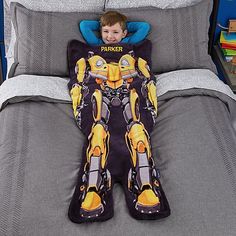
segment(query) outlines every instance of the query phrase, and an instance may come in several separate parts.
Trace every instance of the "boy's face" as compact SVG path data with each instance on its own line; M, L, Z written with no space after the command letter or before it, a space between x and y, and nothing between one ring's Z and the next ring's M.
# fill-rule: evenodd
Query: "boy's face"
M127 30L123 31L120 24L118 23L115 24L111 26L105 25L107 26L102 26L101 30L101 34L103 42L106 44L110 44L119 43L127 34Z

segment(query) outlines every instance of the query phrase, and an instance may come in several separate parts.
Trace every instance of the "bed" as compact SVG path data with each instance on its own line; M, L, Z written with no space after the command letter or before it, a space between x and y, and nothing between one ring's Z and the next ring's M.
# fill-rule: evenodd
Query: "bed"
M165 1L93 1L46 1L23 0L15 1L5 0L5 30L8 65L8 78L0 87L0 213L0 235L128 235L158 235L169 236L222 235L235 236L236 227L236 96L217 76L217 71L208 53L209 47L209 33L211 36L210 20L214 19L214 11L217 7L218 1L205 0ZM149 37L153 44L152 69L157 76L157 93L159 104L159 113L156 126L151 136L153 155L161 174L161 182L171 207L171 215L167 218L155 221L138 221L130 217L125 202L124 194L120 185L116 184L113 190L114 202L114 217L106 222L85 224L75 224L68 219L68 208L76 186L78 171L81 163L80 156L85 138L75 123L71 102L67 86L68 80L66 49L69 40L76 39L83 41L78 29L78 22L82 19L97 19L102 12L108 9L116 9L128 15L130 20L145 20L151 22L152 30Z

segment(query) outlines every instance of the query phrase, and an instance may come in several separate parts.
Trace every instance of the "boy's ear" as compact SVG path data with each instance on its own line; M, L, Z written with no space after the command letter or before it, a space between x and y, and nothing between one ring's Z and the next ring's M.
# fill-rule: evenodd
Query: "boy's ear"
M123 34L123 38L125 38L128 32L127 30L124 30Z

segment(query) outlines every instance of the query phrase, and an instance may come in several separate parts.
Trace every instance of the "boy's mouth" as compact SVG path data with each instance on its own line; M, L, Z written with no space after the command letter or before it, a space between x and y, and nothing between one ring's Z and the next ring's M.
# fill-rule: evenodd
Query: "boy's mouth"
M118 41L114 40L107 40L108 43L116 43Z

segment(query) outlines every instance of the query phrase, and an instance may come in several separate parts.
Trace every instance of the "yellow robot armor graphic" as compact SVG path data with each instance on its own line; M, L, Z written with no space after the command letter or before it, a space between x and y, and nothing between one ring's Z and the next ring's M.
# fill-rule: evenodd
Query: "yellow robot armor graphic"
M157 93L156 89L156 85L154 81L152 80L148 82L146 86L147 88L147 94L149 103L146 105L150 107L149 104L150 103L152 108L154 108L150 110L154 113L152 113L154 117L155 118L156 118L158 110Z
M70 93L72 100L72 105L75 118L77 119L79 114L78 107L80 106L82 99L82 86L76 85L74 85L70 92Z
M138 96L136 91L133 88L130 92L130 101L125 104L124 114L125 118L128 123L127 130L125 137L127 146L130 152L133 168L130 169L128 177L128 187L132 192L136 193L136 199L135 208L140 212L149 214L158 212L160 209L160 201L158 189L159 186L153 184L154 179L157 184L158 182L156 174L155 176L156 171L154 165L152 165L153 161L151 155L150 139L148 133L143 125L140 120L140 116L138 108L139 107L138 100Z
M93 56L91 56L88 60L89 64L91 68L91 70L89 72L90 76L96 78L96 82L99 84L103 83L102 82L102 81L106 81L108 78L107 79L108 73L108 68L107 63L101 56L95 55Z
M83 83L86 75L86 60L83 58L79 59L76 63L75 70L76 75L77 73L77 79L78 83Z
M85 173L83 177L82 194L82 200L80 212L81 216L87 218L97 217L103 213L105 204L103 197L106 192L111 188L111 176L109 171L105 168L106 166L107 157L109 150L109 141L110 135L106 124L108 121L110 113L109 114L108 105L106 99L102 97L102 93L100 90L96 89L92 96L93 112L94 123L91 129L91 132L88 138L89 144L87 148L87 163L85 167Z
M121 79L120 72L119 68L117 63L112 62L108 64L108 78L109 78L107 82L106 81L107 86L113 89L116 89L122 86L123 82Z
M84 58L80 58L76 63L75 68L75 72L77 80L77 83L75 83L70 91L70 93L72 101L73 112L78 125L81 129L81 112L80 112L83 108L83 107L87 105L87 104L84 103L84 98L89 92L89 90L87 86L85 85L88 81L88 77L86 60Z
M120 59L118 65L119 63L119 69L121 74L121 78L124 80L128 80L129 84L130 83L132 82L134 77L136 77L138 73L137 72L135 68L135 61L134 57L129 54L124 54Z
M146 61L143 59L139 57L138 60L138 68L145 78L146 77L148 79L150 79L150 69Z
M114 89L119 88L121 85L122 87L122 81L120 75L120 71L117 63L111 62L112 63L107 63L101 56L95 55L88 59L88 61L91 67L91 71L89 73L91 77L95 78L96 82L101 85L101 88L104 89L104 83L105 83L110 87Z
M87 86L83 85L83 83L77 83L75 84L74 84L70 92L71 97L72 101L72 104L74 116L76 120L79 127L81 128L81 110L88 105L84 103L84 98L89 92L89 90Z
M87 160L89 163L89 158L92 156L93 152L99 153L99 156L101 156L101 167L104 168L105 166L106 160L108 153L108 147L109 139L110 135L108 131L108 128L105 122L107 122L109 118L110 114L107 104L104 102L102 94L100 90L96 89L92 96L93 112L93 117L95 122L91 130L91 132L88 138L90 140L89 145L87 149L87 156L88 160Z
M119 66L122 80L128 80L126 81L130 84L136 76L142 75L141 78L144 79L143 88L143 90L147 90L145 91L147 92L142 94L147 98L146 104L147 102L147 109L151 110L151 112L154 122L157 115L157 101L156 90L156 86L153 80L150 80L151 76L150 73L150 69L147 63L147 61L139 57L136 61L133 55L132 56L133 52L131 50L130 54L126 54L121 57L119 61Z

